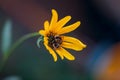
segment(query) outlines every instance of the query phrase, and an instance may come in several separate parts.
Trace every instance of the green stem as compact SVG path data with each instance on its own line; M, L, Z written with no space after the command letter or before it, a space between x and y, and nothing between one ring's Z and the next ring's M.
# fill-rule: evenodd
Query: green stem
M41 35L37 32L33 33L32 33L25 35L19 39L19 40L15 42L11 48L5 53L4 52L3 60L1 65L0 72L2 70L7 60L13 51L22 43L26 40L33 37L38 36L39 36Z

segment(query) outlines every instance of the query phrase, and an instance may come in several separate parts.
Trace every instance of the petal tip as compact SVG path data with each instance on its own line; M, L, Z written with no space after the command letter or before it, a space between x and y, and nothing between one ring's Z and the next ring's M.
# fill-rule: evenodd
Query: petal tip
M46 34L45 33L44 30L39 30L39 34L42 35Z
M86 48L87 46L88 45L82 44L83 48Z
M81 22L79 21L77 21L78 26L80 26Z
M72 59L68 59L72 61L75 60L75 57L70 58Z
M54 62L57 62L57 59L54 59Z
M66 17L70 20L72 17L69 15Z
M63 60L64 58L65 57L60 58Z
M58 12L54 9L52 9L52 13Z
M84 45L84 48L88 47L86 46L88 45Z

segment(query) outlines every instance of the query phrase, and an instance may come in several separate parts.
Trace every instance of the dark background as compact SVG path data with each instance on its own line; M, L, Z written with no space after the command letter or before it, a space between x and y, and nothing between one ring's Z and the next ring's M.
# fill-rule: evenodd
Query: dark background
M70 51L76 58L76 60L74 61L63 60L63 61L59 58L58 62L54 62L52 57L43 45L42 46L41 48L38 48L36 44L37 36L36 38L32 38L26 41L17 48L13 53L8 60L1 73L0 74L0 80L13 80L13 78L16 80L118 80L120 79L119 75L120 71L120 61L119 63L120 57L119 58L120 50L120 42L119 44L120 38L120 10L119 6L120 2L119 0L68 0L43 0L45 1L39 0L0 0L0 43L2 43L1 39L2 33L3 28L6 20L9 19L12 21L12 43L14 43L19 38L24 35L32 32L36 32L43 28L43 24L45 20L50 20L51 16L51 9L55 9L57 10L59 15L59 19L60 19L67 15L71 15L72 17L71 21L67 24L71 24L79 20L81 21L81 24L79 28L69 34L71 36L77 37L78 38L84 43L88 46L81 52ZM3 53L1 52L0 51L1 59Z

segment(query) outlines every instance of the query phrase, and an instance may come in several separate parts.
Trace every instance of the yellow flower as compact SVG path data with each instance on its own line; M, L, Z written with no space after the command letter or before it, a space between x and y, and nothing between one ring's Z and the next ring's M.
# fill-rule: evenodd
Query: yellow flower
M67 36L63 36L63 34L68 33L74 30L80 25L80 21L75 22L75 23L68 26L63 27L71 18L71 16L67 16L58 21L58 14L56 10L54 9L52 9L52 17L51 22L50 22L46 20L44 23L44 30L40 30L39 33L44 36L44 44L46 48L50 53L53 57L55 62L56 60L57 62L57 54L62 58L60 59L64 59L64 57L68 59L69 60L75 60L75 57L69 53L69 52L64 49L65 48L72 49L77 51L81 51L82 49L86 47L86 45L82 43L82 42L75 38Z

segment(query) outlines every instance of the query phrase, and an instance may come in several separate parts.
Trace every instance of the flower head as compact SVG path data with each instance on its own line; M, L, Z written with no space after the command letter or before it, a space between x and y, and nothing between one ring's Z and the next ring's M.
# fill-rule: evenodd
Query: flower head
M44 44L46 48L50 53L53 57L55 62L56 60L57 62L57 54L62 58L60 59L64 59L64 57L68 59L69 60L73 60L76 58L72 55L66 50L63 48L73 49L71 50L81 51L82 49L86 47L86 45L84 44L79 40L75 38L67 36L63 36L63 34L68 33L74 30L78 27L79 27L80 23L80 21L78 21L68 26L64 26L66 27L63 26L71 19L71 16L67 16L58 21L58 14L56 10L54 9L52 9L52 18L50 22L46 20L44 23L44 30L40 30L39 33L44 36Z

